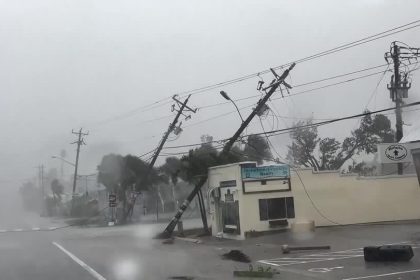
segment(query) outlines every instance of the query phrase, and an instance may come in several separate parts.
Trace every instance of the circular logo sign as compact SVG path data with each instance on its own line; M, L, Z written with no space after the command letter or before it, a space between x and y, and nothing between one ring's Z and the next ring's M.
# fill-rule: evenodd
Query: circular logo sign
M385 154L388 159L395 161L399 161L407 157L407 150L404 146L397 144L394 145L390 145L385 151Z

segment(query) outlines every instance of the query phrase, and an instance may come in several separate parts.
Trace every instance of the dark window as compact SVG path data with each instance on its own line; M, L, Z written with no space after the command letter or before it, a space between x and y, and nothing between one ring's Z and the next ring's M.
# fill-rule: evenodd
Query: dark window
M261 183L261 185L266 185L267 183L267 181L266 180L262 180Z
M259 205L260 219L261 221L268 220L268 211L267 200L265 199L260 199L259 201Z
M265 199L259 199L259 205L260 219L261 221L270 220L282 219L289 218L295 218L293 197Z
M293 197L287 197L286 200L286 204L287 218L295 218L294 201Z

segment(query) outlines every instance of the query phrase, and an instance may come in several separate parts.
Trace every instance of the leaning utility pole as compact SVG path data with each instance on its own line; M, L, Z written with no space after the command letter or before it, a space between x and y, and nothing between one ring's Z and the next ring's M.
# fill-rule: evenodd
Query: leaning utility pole
M74 206L74 199L75 195L77 178L78 164L79 159L80 147L82 145L86 145L86 143L84 141L83 136L87 136L89 133L90 132L84 133L82 132L82 128L81 127L79 131L73 131L72 129L72 134L74 134L78 135L78 140L70 144L77 144L76 158L75 165L74 177L73 181L72 198L72 208L71 210L73 214Z
M171 110L172 112L176 111L177 113L174 119L163 136L158 146L155 151L153 156L148 166L148 171L144 179L143 177L138 184L144 182L148 182L147 181L157 159L162 149L168 138L172 132L176 135L179 135L182 131L182 127L181 129L182 122L177 126L180 116L183 115L186 121L192 117L189 115L185 115L184 112L185 111L196 113L197 109L190 108L187 104L191 95L188 96L183 102L177 99L177 95L175 95L171 98L176 102L172 105ZM134 207L134 203L132 203L131 208ZM128 212L132 211L129 208Z
M409 71L405 72L400 69L402 59L403 60L407 60L411 65L411 60L416 60L419 56L419 52L420 48L412 48L405 45L400 47L395 41L391 43L390 51L385 54L385 58L388 63L390 58L393 62L394 68L394 73L388 86L388 88L390 91L390 97L392 101L396 103L396 129L395 142L399 142L403 136L403 126L402 111L401 106L404 104L403 99L408 97L408 90L411 86L411 83L408 82ZM399 175L403 174L403 168L402 163L398 163L398 173Z
M218 156L223 157L228 155L232 147L249 124L256 115L261 113L265 109L266 105L265 104L274 93L280 86L282 84L286 86L286 88L292 88L284 80L288 75L290 71L294 68L295 64L294 62L289 68L285 70L281 76L278 76L273 69L270 69L273 74L275 78L270 84L270 85L264 88L260 87L260 89L266 92L265 96L258 101L257 105L245 121L243 121L240 127L225 145L220 155ZM179 220L186 209L192 200L199 192L207 180L207 174L200 179L200 180L184 202L183 203L176 214L172 219L160 237L170 237ZM267 92L265 91L270 90Z
M178 110L175 105L174 103L172 106L172 111L177 111L177 113L173 121L169 126L167 131L165 133L156 150L152 159L149 164L149 171L153 168L156 161L163 147L171 132L173 132L177 135L181 134L182 128L181 130L182 121L178 127L176 126L178 122L180 116L183 115L188 119L191 118L189 115L185 115L183 112L185 109L190 112L194 113L198 110L197 109L193 109L187 106L188 101L191 95L190 95L186 98L184 102L178 100L176 95L175 94L172 98L176 103L178 106Z

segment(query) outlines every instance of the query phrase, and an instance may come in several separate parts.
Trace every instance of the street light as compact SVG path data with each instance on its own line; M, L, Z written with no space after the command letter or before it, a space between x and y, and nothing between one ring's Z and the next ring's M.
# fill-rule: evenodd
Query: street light
M61 157L57 156L51 156L51 158L56 159L58 159L74 167L75 167L75 164L69 161L68 161Z
M244 121L244 120L241 114L239 109L234 101L228 96L226 92L222 91L220 91L220 94L227 100L231 102L232 102L232 103L235 107L242 121L243 123Z

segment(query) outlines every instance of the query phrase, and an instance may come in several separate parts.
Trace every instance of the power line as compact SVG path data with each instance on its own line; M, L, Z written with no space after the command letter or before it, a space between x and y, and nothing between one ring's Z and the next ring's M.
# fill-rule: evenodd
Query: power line
M279 97L273 98L270 100L277 100L307 93L327 88L347 83L374 76L385 73L387 70L384 71L380 71L356 77L338 82L330 84L297 92L286 95L283 97ZM316 82L319 82L345 76L380 67L386 66L388 64L380 65L359 70L331 77L321 79L316 81L310 82L312 84ZM185 128L193 126L225 116L235 113L237 111L232 111L219 115L185 126ZM217 106L228 103L230 102L223 102L221 103L213 104L200 107L200 109ZM255 95L233 100L236 102L245 100L257 97L260 95ZM238 109L241 110L254 106L253 104L242 107ZM420 67L410 71L412 72L420 69ZM302 84L293 87L298 87L306 84Z
M381 71L365 75L360 76L346 80L330 84L325 85L320 87L313 88L306 90L301 91L294 93L289 94L282 97L271 98L271 100L277 100L292 96L304 94L310 92L335 86L347 83L366 78L384 73ZM231 111L226 113L209 118L195 123L193 123L184 127L185 128L197 125L218 118L229 115L236 112L237 111ZM258 95L254 95L252 96L251 96L234 100L235 102L253 98L260 96ZM242 107L238 110L242 110L256 105L253 104ZM207 105L206 107L211 107L223 104L225 104L225 101L224 103L220 103L213 105ZM205 107L201 107L201 109L205 108Z
M297 60L293 62L289 62L280 66L272 67L272 69L278 69L286 67L294 63L298 64L307 61L315 59L344 50L373 41L393 35L410 29L415 28L420 26L420 24L412 26L409 26L420 22L420 19L394 28L392 28L387 30L379 33L368 36L361 39L332 48ZM270 73L270 69L247 75L241 77L207 86L191 90L178 93L180 95L192 94L193 95L211 90L217 88L239 82L249 79L257 77L264 74Z
M325 125L333 123L350 119L353 119L376 114L393 110L395 110L395 107L391 107L383 109L369 112L365 112L360 114L352 115L344 117L332 119L315 123L308 124L281 129L273 130L260 133L255 133L244 135L243 134L242 138L251 136L252 135L258 135L267 134L268 138L273 136L278 135L285 133L289 133L291 131L301 128L305 128ZM192 147L204 144L202 143L197 143L195 144L191 144L165 147L164 149L173 149L187 147ZM415 102L400 106L403 108L406 108L414 106L420 105L420 101ZM215 143L222 143L229 140L231 138L225 138L225 139L209 141L208 144Z
M415 28L420 26L420 24L413 25L420 22L420 20L416 20L409 23L392 28L379 33L374 34L355 41L340 45L336 47L299 59L295 61L295 63L300 63L318 58L341 51L377 40L402 32ZM186 95L191 94L193 95L208 91L228 85L240 82L266 74L271 72L269 69L242 76L237 78L190 90L177 93L180 95ZM131 110L116 116L97 123L96 125L102 125L106 123L123 119L131 116L139 112L139 111L144 112L157 108L170 103L171 97L166 97L154 102ZM274 69L278 69L286 67L292 64L293 62L288 62L288 63L271 68Z

